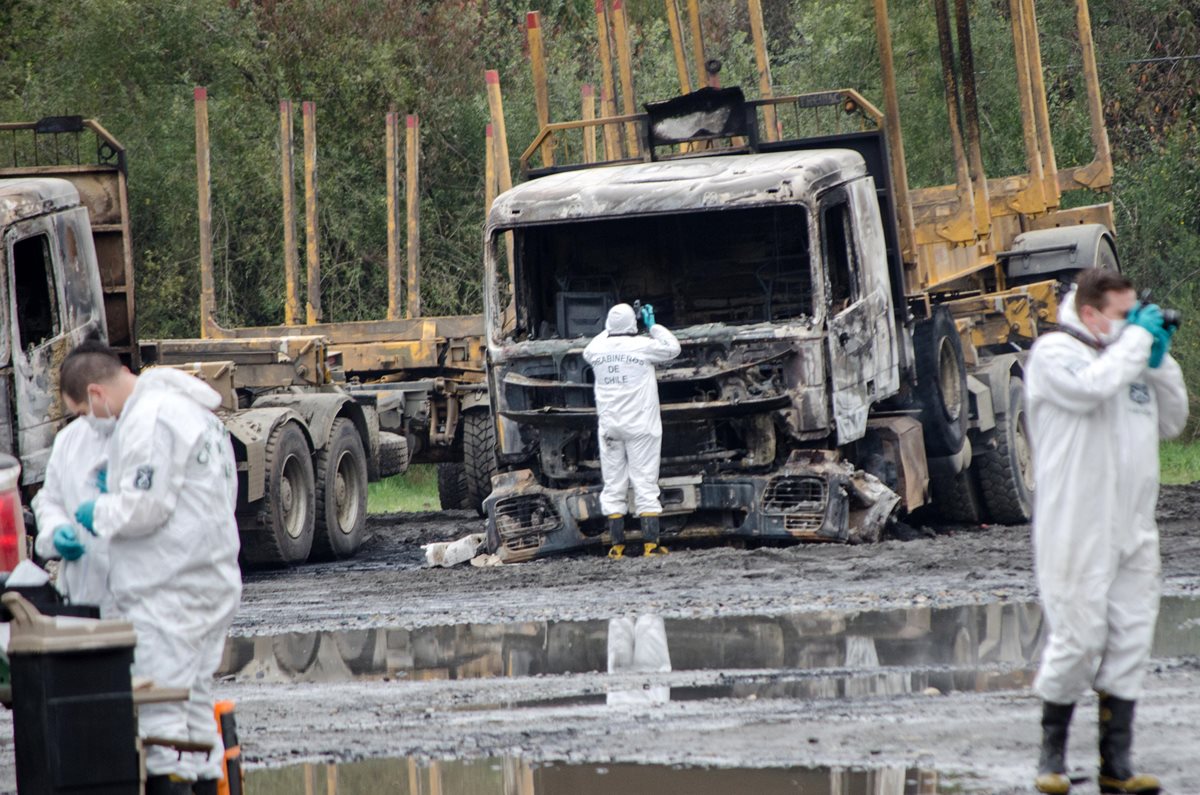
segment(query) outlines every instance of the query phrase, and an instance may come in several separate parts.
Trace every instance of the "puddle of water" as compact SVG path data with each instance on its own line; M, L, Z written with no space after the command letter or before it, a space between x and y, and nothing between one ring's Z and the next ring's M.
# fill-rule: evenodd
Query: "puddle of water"
M931 669L1000 667L1009 676L1032 667L1044 641L1045 628L1036 602L942 608L916 608L880 611L823 611L771 617L748 616L705 619L665 619L656 631L666 636L642 645L664 659L650 661L612 657L618 630L633 649L633 625L629 620L474 624L413 629L375 629L229 639L219 673L239 681L314 682L384 679L422 680L509 677L615 671L772 669L776 670L859 669L869 676L836 676L812 687L848 693L857 681L870 692L887 693L891 676L907 678L906 693L936 687L946 692ZM1155 657L1200 656L1200 599L1164 598L1153 645ZM969 670L952 676L949 689L980 689L968 683L980 676ZM910 669L899 673L880 673L880 669Z
M841 769L837 768L778 768L756 769L680 767L629 764L595 765L543 764L535 766L515 758L419 763L411 759L378 759L342 764L305 764L283 768L250 770L246 776L246 795L463 795L640 795L660 795L665 791L687 792L691 795L725 795L732 792L753 792L759 795L791 794L819 795L937 795L939 779L935 771L912 768Z

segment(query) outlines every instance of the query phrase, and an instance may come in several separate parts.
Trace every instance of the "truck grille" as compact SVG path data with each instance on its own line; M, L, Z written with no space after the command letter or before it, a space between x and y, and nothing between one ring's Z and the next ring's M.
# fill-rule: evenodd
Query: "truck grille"
M826 501L826 488L824 480L815 477L795 476L777 476L769 482L763 496L763 512L771 514L792 514L801 513L813 515L824 515Z
M496 526L503 544L513 551L523 550L536 548L544 543L545 534L562 526L561 519L551 502L543 495L526 495L504 498L497 501L494 509Z

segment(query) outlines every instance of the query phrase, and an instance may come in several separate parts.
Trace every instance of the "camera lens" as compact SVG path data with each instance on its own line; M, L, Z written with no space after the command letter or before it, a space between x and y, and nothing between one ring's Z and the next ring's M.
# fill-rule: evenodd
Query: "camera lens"
M1167 328L1178 328L1181 324L1182 320L1182 316L1180 311L1172 309L1163 309L1163 325Z

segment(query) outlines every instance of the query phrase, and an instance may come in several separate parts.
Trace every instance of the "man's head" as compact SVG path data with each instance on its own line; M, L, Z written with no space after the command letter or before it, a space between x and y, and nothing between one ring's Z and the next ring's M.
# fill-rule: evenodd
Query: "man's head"
M612 307L608 313L605 327L609 335L635 335L637 331L637 322L633 307L626 303L621 303Z
M60 371L60 388L66 408L76 416L92 416L98 419L116 418L121 412L136 383L136 377L123 365L115 352L102 342L90 339L83 342L73 350L62 363Z
M1077 313L1082 323L1094 336L1103 341L1111 341L1138 299L1131 281L1120 273L1104 269L1090 268L1081 272L1076 280L1075 304Z

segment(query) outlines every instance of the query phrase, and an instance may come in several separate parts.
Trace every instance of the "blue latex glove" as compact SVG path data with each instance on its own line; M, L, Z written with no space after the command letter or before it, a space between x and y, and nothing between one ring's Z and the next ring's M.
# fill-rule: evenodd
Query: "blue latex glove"
M107 486L107 469L102 469L97 472L96 479L96 484L100 493L104 494L108 493Z
M94 523L95 500L91 500L81 504L77 509L75 513L75 517L76 521L95 536Z
M1127 318L1128 322L1132 325L1140 326L1153 335L1163 329L1164 319L1161 309L1155 304L1139 304L1129 311Z
M1154 335L1154 339L1148 364L1151 369L1157 369L1162 363L1170 348L1171 341L1178 327L1173 326L1169 328L1161 327Z
M644 304L641 308L641 317L644 324L647 329L655 325L655 318L653 306L650 304Z
M55 548L64 561L74 561L80 558L85 552L85 548L79 539L74 529L67 525L62 525L54 530L52 539Z

